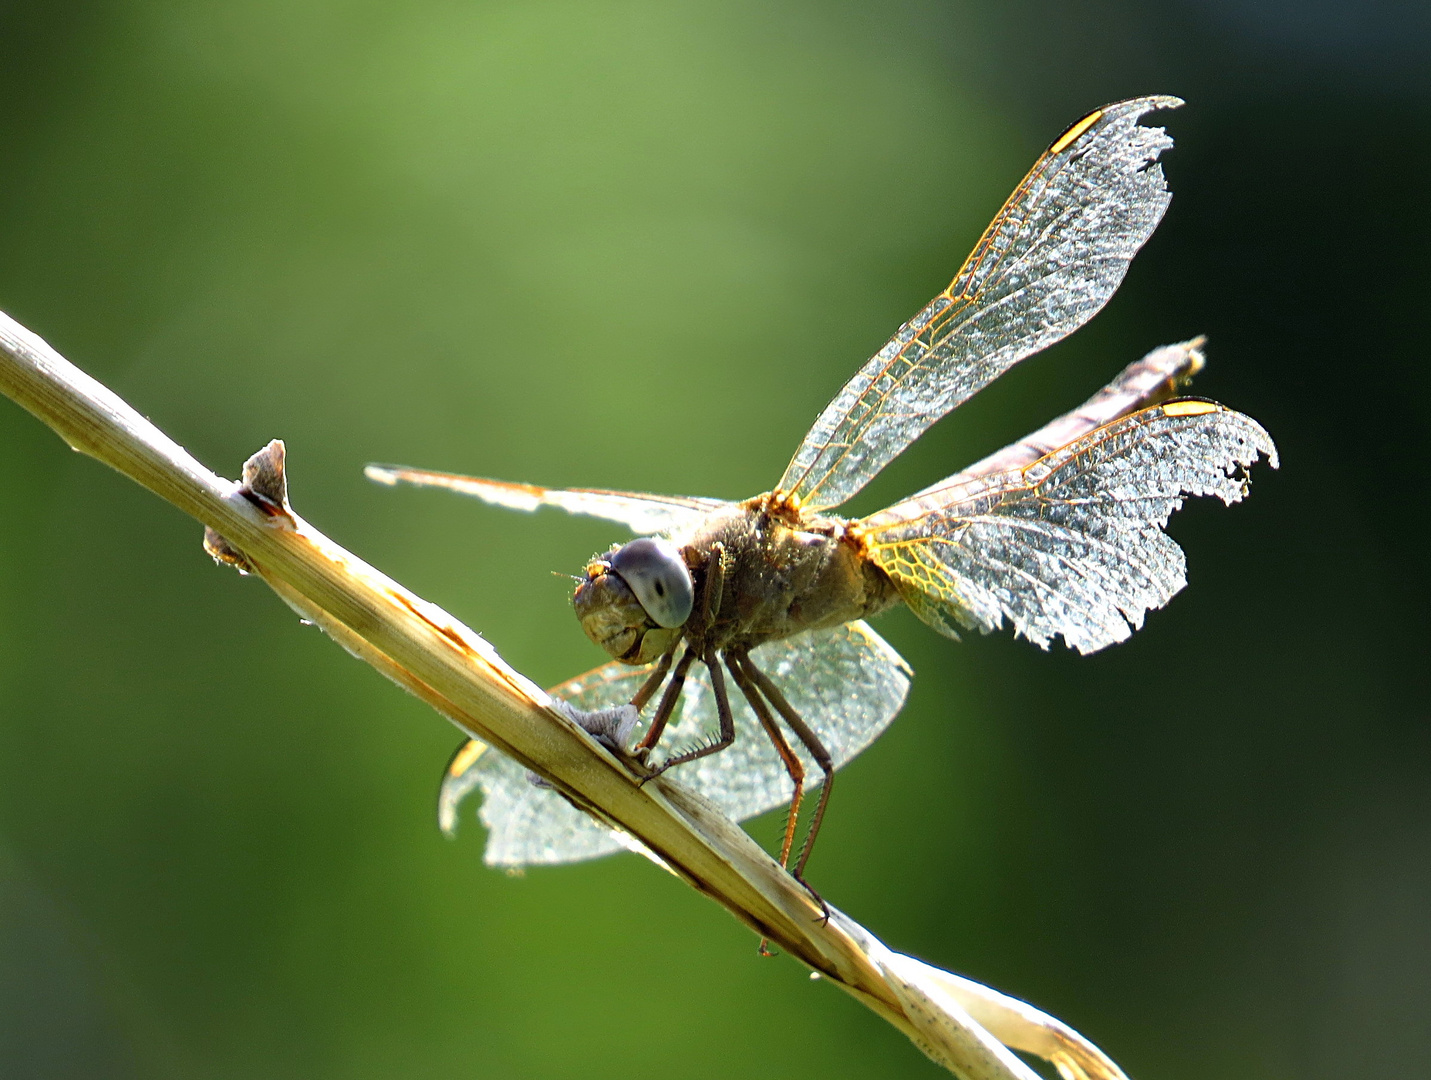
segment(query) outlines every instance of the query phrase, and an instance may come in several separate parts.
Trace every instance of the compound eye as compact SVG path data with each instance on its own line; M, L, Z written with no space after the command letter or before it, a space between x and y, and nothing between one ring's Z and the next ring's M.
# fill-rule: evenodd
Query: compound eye
M612 571L625 581L647 614L659 626L672 628L682 626L691 614L694 601L694 591L691 576L677 548L667 541L641 537L628 543L612 553L608 561Z

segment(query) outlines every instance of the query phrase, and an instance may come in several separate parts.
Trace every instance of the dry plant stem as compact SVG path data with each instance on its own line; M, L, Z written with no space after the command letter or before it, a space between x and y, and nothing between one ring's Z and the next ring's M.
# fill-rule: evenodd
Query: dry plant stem
M1030 1006L891 951L841 913L824 924L819 906L761 848L702 799L665 778L641 786L620 761L575 724L552 709L547 693L504 663L487 642L444 611L422 600L316 531L288 508L262 499L209 471L108 389L70 364L34 334L0 313L0 390L56 430L72 447L114 468L219 533L289 605L325 630L340 645L425 701L468 734L496 746L637 840L673 873L718 902L750 928L834 982L902 1030L934 1059L969 1080L1030 1080L1035 1076L1005 1045L1052 1060L1066 1080L1123 1080L1122 1072L1076 1033ZM282 465L281 444L271 444L269 461Z

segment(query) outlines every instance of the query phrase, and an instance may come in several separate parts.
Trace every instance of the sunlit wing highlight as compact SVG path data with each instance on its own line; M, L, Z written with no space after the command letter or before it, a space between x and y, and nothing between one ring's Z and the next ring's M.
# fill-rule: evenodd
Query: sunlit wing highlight
M1079 407L1055 419L1037 431L1002 449L911 497L915 500L946 488L956 487L978 477L1022 468L1122 416L1171 398L1186 386L1205 365L1204 338L1199 337L1186 342L1159 347L1128 366L1113 380Z
M947 289L918 313L852 378L817 419L777 485L811 509L834 508L850 498L924 430L1021 359L1044 348L1083 324L1104 305L1124 278L1130 261L1161 220L1170 198L1157 157L1173 144L1163 129L1140 126L1137 120L1151 110L1177 107L1182 101L1171 97L1146 97L1109 106L1084 118L1048 149L1006 202Z
M538 486L400 466L371 464L363 470L369 479L388 486L407 484L414 486L441 488L479 499L492 505L529 512L548 505L572 514L596 517L625 525L635 533L644 535L677 531L688 527L712 511L730 505L722 500L597 489L549 489Z
M886 728L904 703L912 673L897 653L864 622L854 622L835 628L809 632L753 649L752 659L781 687L791 704L813 727L839 767L853 758ZM630 844L549 788L534 785L521 765L471 742L457 753L443 781L438 814L445 831L455 829L461 800L477 789L483 793L478 816L489 831L484 860L491 865L511 866L575 862L621 850ZM708 798L737 822L788 804L793 792L789 777L753 713L739 695L732 696L737 740L725 751L676 768L667 776ZM612 662L552 689L551 694L586 712L629 702L651 670ZM712 737L717 729L716 711L707 670L697 665L687 681L678 712L661 742L673 753ZM808 774L818 777L821 771L801 748ZM632 742L645 732L649 715L637 726Z
M1128 638L1149 610L1161 607L1186 584L1184 552L1161 530L1186 495L1216 496L1229 505L1247 494L1246 469L1263 454L1277 467L1276 447L1264 429L1246 416L1205 400L1179 399L1133 413L1092 432L1020 469L973 478L959 485L943 484L857 523L871 557L894 579L904 600L924 621L953 637L956 624L989 632L1008 619L1017 633L1046 648L1054 635L1084 654Z

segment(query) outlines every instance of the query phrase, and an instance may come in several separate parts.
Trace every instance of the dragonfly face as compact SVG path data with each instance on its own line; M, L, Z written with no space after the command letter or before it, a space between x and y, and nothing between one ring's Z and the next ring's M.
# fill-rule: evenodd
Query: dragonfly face
M1170 200L1157 159L1172 144L1162 129L1139 124L1144 114L1181 105L1176 98L1150 97L1109 105L1080 120L1050 146L1011 195L952 281L855 374L814 423L772 491L742 502L594 489L553 489L401 467L369 466L368 475L379 482L444 487L516 510L552 506L621 523L642 536L592 561L573 599L584 630L616 660L551 691L580 711L636 704L641 761L661 744L676 747L651 772L680 767L675 775L739 820L786 803L790 809L780 860L789 862L802 796L818 783L821 795L792 873L801 877L837 768L871 742L900 710L909 684L908 666L862 621L901 601L938 631L1012 629L1045 649L1055 636L1084 654L1122 640L1185 585L1183 552L1162 530L1187 495L1238 501L1247 493L1246 469L1263 454L1276 466L1275 445L1257 422L1212 401L1176 396L1203 365L1202 338L1153 350L1080 406L1024 439L878 513L851 522L831 515L927 428L1014 364L1071 332L1103 307ZM528 784L523 768L471 743L454 758L441 797L445 829L465 793L481 787L490 864L572 861L618 850L624 841L549 790Z
M681 635L681 629L691 614L694 596L692 578L679 550L670 542L642 537L617 548L587 565L585 579L579 583L572 601L579 621L590 639L617 659L630 664L648 664L673 648Z

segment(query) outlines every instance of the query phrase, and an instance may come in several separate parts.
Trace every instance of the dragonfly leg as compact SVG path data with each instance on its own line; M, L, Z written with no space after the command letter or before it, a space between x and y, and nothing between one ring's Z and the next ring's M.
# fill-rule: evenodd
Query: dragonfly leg
M646 705L665 679L670 669L675 651L674 647L660 657L656 667L629 703L636 708L639 713Z
M797 828L804 789L805 771L804 765L785 739L760 692L744 669L749 656L744 651L734 654L727 653L726 662L731 674L775 748L794 785L780 857L781 868L788 867L789 858Z
M817 735L789 703L777 686L746 656L744 663L745 671L814 758L824 773L822 789L806 837L791 874L814 894L814 891L805 880L804 871L824 816L832 790L835 770L831 756ZM824 908L824 900L819 901Z
M688 647L676 666L652 720L651 727L635 749L636 755L643 760L659 740L673 712L676 703L680 696L687 673L696 656L695 652ZM640 692L645 692L650 683L649 679Z
M689 643L659 704L650 728L635 750L636 755L644 762L659 740L671 716L680 693L688 670L696 655ZM702 590L701 607L701 631L709 630L719 609L719 600L723 587L726 557L723 544L717 543L712 546L712 552ZM640 710L654 693L669 667L674 650L661 658L657 668L643 685L632 702ZM667 761L652 777L672 765Z
M697 653L688 645L660 702L650 728L636 748L637 756L644 762L663 733L676 704L688 670ZM723 544L717 543L713 547L702 591L701 606L701 631L709 630L718 612L724 579L726 556ZM638 692L633 702L639 710L655 691L669 666L674 650L662 657L657 669ZM679 762L665 762L652 776ZM718 705L725 698L722 685L717 696ZM715 748L724 748L727 742Z
M655 768L647 779L657 776L673 767L712 755L730 746L735 740L734 721L724 679L717 656L713 650L706 653L702 658L709 671L711 682L711 689L716 703L720 728L718 738L711 743L674 756ZM689 650L682 661L683 665L691 654Z

